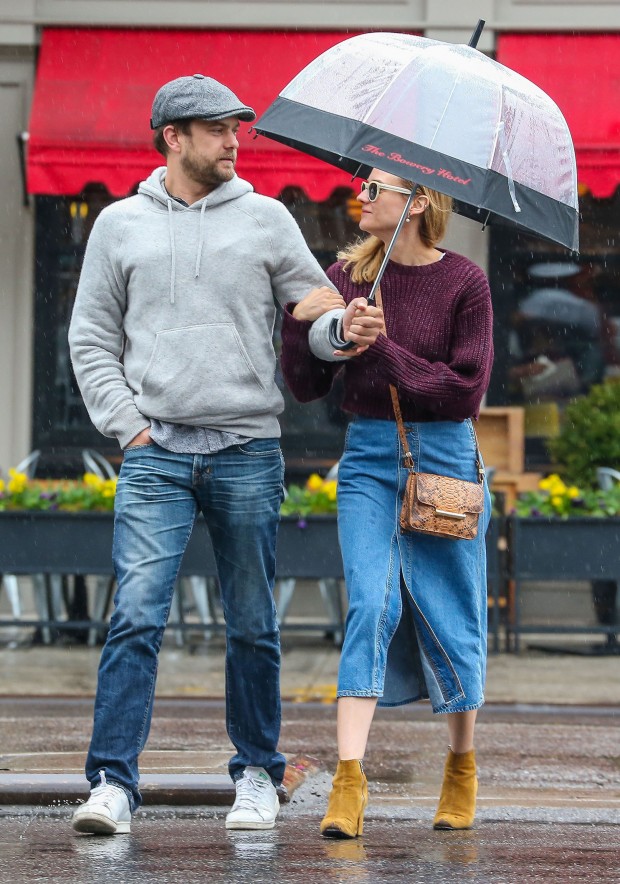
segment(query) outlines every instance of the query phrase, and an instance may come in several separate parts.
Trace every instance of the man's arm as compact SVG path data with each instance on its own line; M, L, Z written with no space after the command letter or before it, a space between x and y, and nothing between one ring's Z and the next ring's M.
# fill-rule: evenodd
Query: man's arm
M326 275L309 249L295 220L283 205L274 201L271 207L270 224L268 233L272 251L271 266L271 279L274 296L283 308L290 302L299 302L313 289L327 287L333 291L335 288Z
M124 225L115 213L104 210L95 223L87 246L69 331L69 344L74 371L91 420L100 432L107 436L116 437L123 449L139 434L150 426L150 421L135 407L133 394L126 381L121 360L124 344L123 321L126 305L125 283L116 259Z
M284 308L289 302L299 302L307 296L311 289L326 287L336 292L334 284L328 278L308 248L297 224L288 211L279 204L273 213L272 228L269 232L274 254L272 274L272 285L275 297ZM346 314L341 310L327 312L317 319L310 332L310 344L313 354L326 361L340 361L363 352L376 338L383 324L381 311L373 307L367 307L364 299L358 298ZM332 317L344 314L343 334L346 341L352 340L360 346L341 355L330 342L329 333ZM377 310L381 321L376 321Z
M336 309L325 313L314 322L309 333L309 343L311 352L320 359L330 362L341 361L361 354L373 344L384 329L383 313L380 308L368 305L365 298L359 297L353 299L344 310ZM352 341L357 347L347 351L341 351L332 342L335 333L336 337L345 342Z

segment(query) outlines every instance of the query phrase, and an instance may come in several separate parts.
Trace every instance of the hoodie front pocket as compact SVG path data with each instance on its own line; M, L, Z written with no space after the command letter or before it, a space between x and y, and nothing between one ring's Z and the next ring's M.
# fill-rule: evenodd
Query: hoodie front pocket
M172 422L198 424L209 418L260 412L264 406L266 388L253 365L235 326L230 323L213 323L159 332L141 384L142 389L135 403L145 415Z

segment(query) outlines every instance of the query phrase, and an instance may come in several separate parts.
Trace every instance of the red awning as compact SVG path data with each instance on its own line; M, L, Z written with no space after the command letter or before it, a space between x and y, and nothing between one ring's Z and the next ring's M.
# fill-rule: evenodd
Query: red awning
M579 183L586 185L596 197L610 197L620 183L620 68L618 62L620 55L620 34L539 35L512 34L499 36L497 58L501 63L523 75L542 89L556 102L566 119L572 134L576 151Z
M159 86L176 77L201 72L222 81L260 115L284 87L314 57L351 35L344 32L293 32L78 29L45 29L38 64L28 143L28 191L35 194L71 195L79 193L88 183L101 182L113 195L124 196L164 160L152 147L149 123L152 100ZM242 124L237 172L263 194L277 196L285 185L299 185L314 200L326 199L335 187L350 184L350 175L268 139L248 134L249 124Z

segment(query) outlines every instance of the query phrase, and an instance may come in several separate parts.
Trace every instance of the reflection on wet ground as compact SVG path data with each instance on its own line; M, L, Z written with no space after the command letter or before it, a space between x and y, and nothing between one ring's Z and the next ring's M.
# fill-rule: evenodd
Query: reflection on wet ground
M118 883L142 881L152 884L175 884L208 881L217 884L305 884L381 884L402 881L411 882L501 884L580 881L585 884L620 880L620 826L523 823L482 823L474 831L434 833L427 822L370 819L363 840L331 841L317 836L317 819L304 816L282 820L274 831L261 832L226 832L222 819L147 818L134 821L132 835L103 838L75 835L69 828L65 812L52 817L3 818L0 823L0 852L5 882L113 882Z

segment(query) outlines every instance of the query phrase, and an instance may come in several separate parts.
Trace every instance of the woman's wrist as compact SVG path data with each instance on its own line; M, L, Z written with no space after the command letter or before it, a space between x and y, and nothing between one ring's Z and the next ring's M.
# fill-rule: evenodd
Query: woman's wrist
M313 321L307 316L306 316L302 302L298 302L300 303L295 304L291 312L291 314L296 320L306 322Z
M302 320L298 319L298 315L294 312L298 306L298 302L290 302L285 305L284 310L284 315L289 318L293 318L297 321L302 322L306 322L309 320Z

